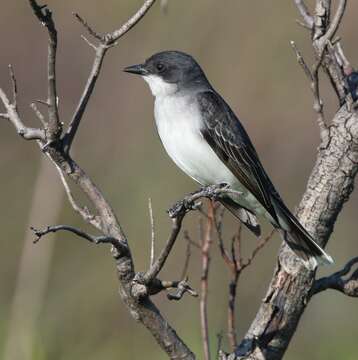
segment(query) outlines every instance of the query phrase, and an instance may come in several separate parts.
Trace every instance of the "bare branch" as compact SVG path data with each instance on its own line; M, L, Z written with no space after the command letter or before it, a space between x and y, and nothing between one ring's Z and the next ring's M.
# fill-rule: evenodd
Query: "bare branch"
M66 225L58 225L54 226L49 226L42 230L31 227L31 229L37 237L34 241L36 244L41 238L49 233L55 233L59 231L65 231L73 233L80 237L85 239L92 243L97 244L111 244L122 252L124 251L128 251L127 245L122 243L120 240L110 236L94 236L87 233L75 227Z
M184 279L187 275L188 270L191 256L191 245L190 238L187 232L185 230L184 237L187 241L186 251L185 256L185 260L181 276L181 279Z
M143 276L144 282L146 284L148 284L155 279L164 265L174 245L180 231L184 214L179 217L172 219L172 230L164 248L161 252L157 259L149 269Z
M69 201L74 211L78 213L83 219L86 222L101 231L102 230L100 222L100 219L96 216L90 213L89 209L87 207L83 207L79 206L74 198L68 183L62 170L52 158L48 155L48 156L50 160L54 165L58 172L66 193Z
M324 35L321 46L324 47L326 42L332 40L337 31L342 20L345 12L347 1L348 0L340 0L339 3L337 10L333 19L330 24L328 29Z
M95 31L88 23L88 22L81 17L78 13L73 13L73 14L75 17L82 25L88 32L89 34L95 38L100 41L103 41L103 36L102 36Z
M16 111L18 111L17 104L17 82L12 65L10 63L9 65L9 69L12 86L13 99L12 103L14 106Z
M152 267L154 263L155 251L155 230L154 217L153 215L152 202L150 197L148 200L149 213L150 217L151 233L151 242L150 261L150 267Z
M309 67L306 63L301 53L298 49L294 41L290 41L291 46L295 52L297 61L302 68L306 76L310 82L312 82L314 81L313 76Z
M29 0L31 6L36 16L43 26L47 28L49 38L48 49L48 100L47 98L48 106L49 121L46 133L48 142L52 142L58 140L61 135L62 129L62 125L59 118L57 89L56 82L56 64L57 42L57 31L52 16L52 12L45 6L39 6L35 0Z
M146 0L138 11L124 24L117 30L112 33L105 36L107 44L112 44L116 42L117 41L136 25L144 16L147 12L154 4L156 0Z
M351 275L345 278L351 272L353 267L358 264L358 257L355 257L346 264L343 269L329 276L316 280L313 285L311 292L311 296L312 296L321 292L328 289L333 289L339 291L344 294L351 297L358 297L358 267L353 271Z
M339 64L344 69L344 73L345 75L349 75L352 73L353 69L349 61L345 55L340 41L338 42L337 42L335 46L336 52L336 57Z
M190 234L186 231L184 231L184 238L185 240L196 248L199 249L201 248L200 244L193 240L192 239L189 235Z
M48 124L46 122L44 116L37 107L35 103L31 103L30 106L44 127Z
M94 89L102 68L104 58L109 48L115 45L117 41L140 21L150 8L154 4L156 0L146 0L142 6L120 29L102 36L92 29L84 19L77 14L75 14L76 17L91 35L101 42L97 47L87 40L90 46L94 48L96 52L95 57L90 74L69 126L64 137L63 141L65 153L69 153L73 141L86 108Z
M210 250L213 239L212 238L212 233L214 224L215 212L213 202L209 200L208 207L208 217L206 220L206 224L204 233L201 239L201 249L202 259L201 278L200 305L200 309L201 329L204 351L204 360L210 360L211 356L210 351L209 332L208 319L208 312L207 308L208 304L208 281L210 261Z
M22 137L27 140L38 140L45 141L46 138L44 130L35 128L27 127L24 125L16 109L16 106L10 102L7 96L4 91L0 87L0 98L7 112L6 114L2 114L1 117L10 121L16 129L18 134Z
M247 266L251 265L252 261L254 260L256 256L260 251L269 241L273 236L276 230L277 229L273 229L270 234L265 237L262 237L257 245L253 251L250 256L241 266L241 271L245 269Z
M324 145L327 141L329 132L327 126L325 122L323 108L323 102L320 97L319 76L319 70L322 64L324 54L324 50L320 53L319 57L311 70L309 68L304 59L302 55L298 49L294 41L291 41L291 46L295 52L298 63L300 64L306 76L310 82L310 87L312 91L314 100L313 107L317 114L317 123L319 127L321 139Z
M314 22L314 18L313 17L309 12L307 7L304 1L302 0L294 0L295 4L299 11L304 21L305 28L306 27L310 29L313 29Z

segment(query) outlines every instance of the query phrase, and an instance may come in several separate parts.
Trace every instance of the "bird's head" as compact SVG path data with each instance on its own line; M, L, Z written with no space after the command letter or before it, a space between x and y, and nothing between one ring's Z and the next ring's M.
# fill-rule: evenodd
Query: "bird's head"
M204 73L198 64L190 55L177 51L164 51L153 55L142 64L134 65L126 67L123 71L142 76L149 85L153 95L157 97L164 96L168 96L184 89L188 90L208 84Z

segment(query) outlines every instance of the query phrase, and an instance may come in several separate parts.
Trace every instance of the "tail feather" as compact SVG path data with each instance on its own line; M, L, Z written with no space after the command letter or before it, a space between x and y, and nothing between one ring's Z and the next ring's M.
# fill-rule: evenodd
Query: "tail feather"
M279 202L275 202L274 206L276 211L279 222L280 232L284 240L297 256L301 258L307 268L313 270L319 265L331 264L334 263L332 257L328 254L316 243L312 237L304 228L297 219L287 208L281 201Z
M240 206L235 202L231 199L227 197L220 199L221 204L223 205L236 217L251 231L257 236L261 236L261 229L256 217L253 213L246 209Z

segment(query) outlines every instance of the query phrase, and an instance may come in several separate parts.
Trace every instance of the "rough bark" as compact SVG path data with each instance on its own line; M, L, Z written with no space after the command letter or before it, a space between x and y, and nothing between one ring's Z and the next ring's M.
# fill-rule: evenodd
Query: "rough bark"
M325 245L332 231L336 219L344 204L349 198L354 186L354 180L358 167L358 120L357 115L347 110L347 106L344 105L335 116L329 130L329 140L327 145L319 150L316 163L309 179L306 190L297 211L297 215L300 221L321 245ZM280 251L278 263L268 290L254 321L244 339L236 351L237 359L281 359L297 327L299 321L309 300L315 273L307 270L302 265L292 254L288 246L283 246ZM230 358L236 358L233 353Z

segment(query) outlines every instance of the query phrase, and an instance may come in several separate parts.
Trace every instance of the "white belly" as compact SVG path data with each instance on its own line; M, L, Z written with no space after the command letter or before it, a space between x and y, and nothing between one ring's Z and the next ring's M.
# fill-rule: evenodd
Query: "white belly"
M155 102L155 119L159 135L164 147L171 158L184 172L202 185L225 183L232 185L237 182L236 178L218 157L205 140L200 132L201 120L196 104L190 102L187 97L172 96L168 96L163 98L157 98Z
M163 97L157 97L155 101L155 119L159 136L166 151L179 168L196 181L202 185L209 185L213 184L226 183L236 190L242 192L242 196L231 196L236 202L258 214L266 215L266 211L253 195L245 188L219 158L211 148L207 142L203 137L200 130L202 123L197 104L196 104L186 97L172 96L167 96Z

